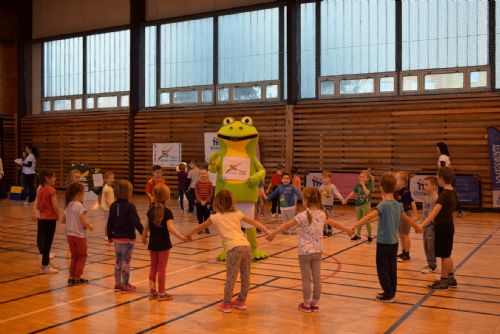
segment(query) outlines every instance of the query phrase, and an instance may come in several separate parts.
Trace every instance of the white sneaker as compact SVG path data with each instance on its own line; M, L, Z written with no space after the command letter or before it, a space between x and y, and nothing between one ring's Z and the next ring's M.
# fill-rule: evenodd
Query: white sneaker
M104 239L106 241L108 241L109 240L107 236L105 236Z
M274 213L270 215L272 216L270 217L275 218L276 216L276 214Z
M42 274L53 274L58 273L58 270L54 268L53 268L49 265L48 265L44 267L41 267L40 272Z
M55 254L51 252L50 251L49 259L54 259L55 258ZM41 259L42 258L42 254L39 254L39 258Z
M422 266L421 273L426 274L435 273L437 272L437 268L432 268L428 265L427 265L423 267Z

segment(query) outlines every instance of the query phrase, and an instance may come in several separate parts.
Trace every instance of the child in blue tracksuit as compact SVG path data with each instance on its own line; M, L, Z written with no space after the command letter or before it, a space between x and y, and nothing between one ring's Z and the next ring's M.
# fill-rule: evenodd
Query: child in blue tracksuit
M279 204L281 212L281 217L283 224L291 220L295 217L296 208L295 201L295 197L296 195L300 201L302 199L300 191L294 186L290 183L291 179L290 174L286 173L282 173L281 184L268 196L266 200L269 201L279 196ZM294 234L293 229L290 234Z

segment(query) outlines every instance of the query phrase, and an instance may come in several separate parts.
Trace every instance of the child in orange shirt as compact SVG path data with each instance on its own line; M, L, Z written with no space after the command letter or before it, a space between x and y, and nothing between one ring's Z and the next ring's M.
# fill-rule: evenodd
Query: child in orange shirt
M155 202L154 201L153 192L153 188L157 185L161 184L165 184L165 180L162 177L162 170L161 166L157 165L154 165L152 169L152 178L149 179L147 183L145 188L145 192L148 198L150 205Z

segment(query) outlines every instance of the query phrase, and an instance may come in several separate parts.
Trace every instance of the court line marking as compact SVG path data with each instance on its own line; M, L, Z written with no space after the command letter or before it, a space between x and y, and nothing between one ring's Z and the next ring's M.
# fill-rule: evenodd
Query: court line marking
M432 296L435 291L431 290L416 303L400 318L387 329L383 334L388 334L392 333L396 329L406 320L428 299ZM455 272L457 271L487 242L488 242L499 229L497 228L468 254L455 268Z

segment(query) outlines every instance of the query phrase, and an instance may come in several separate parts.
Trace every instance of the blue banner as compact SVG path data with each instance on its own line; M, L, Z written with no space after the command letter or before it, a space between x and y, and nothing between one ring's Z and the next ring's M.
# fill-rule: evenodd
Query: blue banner
M491 127L487 129L488 140L488 144L490 160L490 170L492 183L493 197L493 207L500 207L500 132L497 128Z

